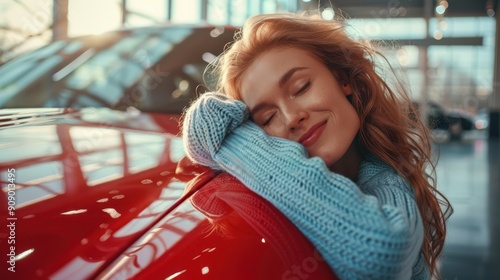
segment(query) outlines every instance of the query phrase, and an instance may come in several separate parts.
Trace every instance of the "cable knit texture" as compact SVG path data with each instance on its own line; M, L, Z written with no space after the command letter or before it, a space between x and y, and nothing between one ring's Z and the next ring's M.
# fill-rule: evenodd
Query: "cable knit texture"
M407 181L398 175L389 165L367 154L359 169L359 179L356 183L341 175L329 171L323 161L317 157L309 158L303 146L298 143L268 135L254 123L248 120L246 104L215 93L205 93L186 112L183 127L184 146L188 156L194 161L212 168L226 171L236 177L249 188L270 202L292 221L298 228L316 247L340 279L431 279L420 248L423 242L423 226L413 192Z

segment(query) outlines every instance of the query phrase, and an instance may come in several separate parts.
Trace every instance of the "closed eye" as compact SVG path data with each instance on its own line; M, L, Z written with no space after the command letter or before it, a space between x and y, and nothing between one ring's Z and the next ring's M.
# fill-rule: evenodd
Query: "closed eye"
M297 95L302 93L306 91L310 86L311 84L311 80L308 80L295 94Z
M265 120L261 122L260 125L264 127L268 125L269 125L269 124L272 120L274 117L276 113L274 113L268 117L264 119Z

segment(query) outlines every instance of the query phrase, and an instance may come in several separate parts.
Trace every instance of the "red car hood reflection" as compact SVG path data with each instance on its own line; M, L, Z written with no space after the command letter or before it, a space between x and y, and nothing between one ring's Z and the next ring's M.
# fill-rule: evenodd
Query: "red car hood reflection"
M188 169L176 174L177 163L184 156L181 141L178 137L178 116L116 112L106 109L86 109L81 111L45 110L2 110L3 115L0 121L0 166L1 201L0 219L4 224L0 236L2 266L0 279L35 279L82 279L93 275L108 264L170 210L183 194L185 183L195 175ZM15 210L8 212L9 199L15 201ZM16 256L13 260L7 256L12 250ZM4 231L6 223L11 225L10 231ZM9 187L12 182L16 187L15 191Z
M314 279L333 280L337 279L319 253L287 218L268 202L249 190L235 178L226 173L219 173L209 170L194 178L187 187L190 199L183 202L154 226L126 251L107 269L98 275L97 279L107 280L130 279L169 279L182 280L201 279L208 280L231 279L251 280L270 279Z
M268 202L248 189L232 176L191 163L184 155L182 142L178 135L179 116L118 112L105 109L86 109L81 111L34 110L0 111L0 176L1 192L0 219L8 229L0 232L2 264L0 279L171 279L180 280L203 279L337 279L329 267L312 245L284 215Z

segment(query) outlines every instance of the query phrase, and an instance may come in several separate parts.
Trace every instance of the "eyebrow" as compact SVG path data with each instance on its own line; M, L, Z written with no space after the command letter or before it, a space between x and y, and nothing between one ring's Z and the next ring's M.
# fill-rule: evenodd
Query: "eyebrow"
M278 84L281 89L291 78L297 71L304 70L308 68L306 67L294 67L289 70L279 79ZM258 111L267 106L271 105L267 102L260 102L262 103L258 103L250 112L251 117L252 116Z
M288 82L295 72L302 70L307 69L307 67L294 67L288 71L280 78L279 83L278 82L279 87L283 87L286 82Z

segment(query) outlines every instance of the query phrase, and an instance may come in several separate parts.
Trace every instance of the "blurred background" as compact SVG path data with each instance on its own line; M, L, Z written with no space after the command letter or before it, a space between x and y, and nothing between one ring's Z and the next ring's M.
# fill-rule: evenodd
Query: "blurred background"
M226 43L232 39L233 33L249 16L261 13L319 11L325 20L343 18L353 36L390 43L382 51L401 67L397 69L404 75L413 98L434 134L438 158L438 187L450 200L456 210L449 221L448 237L441 265L443 279L500 279L499 221L496 217L500 195L500 144L500 60L498 22L499 0L308 0L28 0L0 0L0 108L31 107L74 107L101 106L122 110L132 107L144 111L156 112L166 110L178 114L196 94L199 84L211 82L204 70L207 64L213 61ZM157 100L168 100L169 107Z

